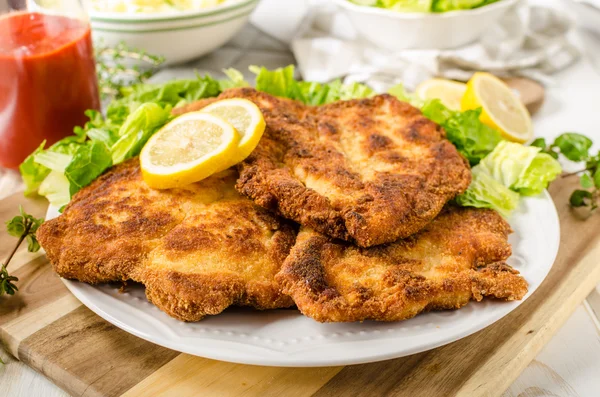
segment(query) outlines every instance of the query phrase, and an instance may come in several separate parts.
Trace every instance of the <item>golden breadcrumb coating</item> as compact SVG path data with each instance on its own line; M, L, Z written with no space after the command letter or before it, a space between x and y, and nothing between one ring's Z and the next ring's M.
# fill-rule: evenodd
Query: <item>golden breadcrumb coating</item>
M262 309L288 307L293 304L290 298L282 294L274 278L295 241L296 227L264 210L238 194L234 188L237 172L229 170L183 188L166 190L152 190L142 180L139 167L139 159L135 158L112 169L76 194L61 216L44 223L37 232L37 236L55 270L60 276L93 284L130 279L145 284L148 299L171 316L186 321L196 321L207 315L218 314L231 305L244 305Z
M472 300L481 300L486 296L509 300L520 300L527 293L527 282L513 269L504 262L512 253L507 239L511 227L493 210L466 208L448 208L419 233L394 243L367 248L360 248L325 236L308 228L301 228L295 245L276 279L281 282L284 293L289 294L303 314L321 322L347 322L368 320L393 321L408 319L424 311L443 309L458 309Z

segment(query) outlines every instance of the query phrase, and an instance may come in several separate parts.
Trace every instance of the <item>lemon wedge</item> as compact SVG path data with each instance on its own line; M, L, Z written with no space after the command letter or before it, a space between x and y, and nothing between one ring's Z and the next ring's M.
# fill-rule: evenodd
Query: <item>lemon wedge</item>
M524 105L513 91L502 81L490 73L479 72L474 74L467 84L467 89L461 101L461 110L466 110L482 108L480 119L483 123L501 132L504 137L509 140L521 143L528 141L533 137L533 129L531 117Z
M241 137L236 153L232 156L226 169L244 160L257 146L265 130L266 124L261 111L254 103L248 100L239 98L233 98L218 101L211 104L202 109L201 112L208 113L221 118L227 121L237 129Z
M170 122L152 136L143 149L140 155L140 162L143 178L150 187L158 189L164 189L178 187L199 181L215 173L227 168L231 158L237 155L240 136L235 127L223 119L208 113L198 111L185 114Z
M426 80L417 86L416 93L421 99L440 99L443 105L452 110L458 111L461 110L461 100L464 95L467 88L466 84L450 80L436 78L434 79Z

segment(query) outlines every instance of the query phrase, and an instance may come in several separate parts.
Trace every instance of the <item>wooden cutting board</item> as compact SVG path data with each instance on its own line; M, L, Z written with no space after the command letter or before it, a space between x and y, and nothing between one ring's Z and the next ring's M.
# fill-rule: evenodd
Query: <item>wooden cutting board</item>
M562 229L559 255L549 276L537 292L515 311L493 325L469 337L437 349L407 357L378 363L340 367L316 368L282 368L239 365L191 356L160 347L128 334L98 317L73 297L52 270L43 254L30 254L22 247L9 267L20 278L18 295L0 298L0 338L10 353L47 377L60 387L75 396L218 396L240 395L249 396L282 395L289 396L386 395L409 396L496 396L506 389L535 356L600 280L600 213L583 220L567 206L568 196L577 183L573 180L558 180L550 189L558 208ZM39 216L44 216L46 204L42 201L27 200L18 194L0 202L0 221L4 222L17 213L19 204L23 204L27 211ZM0 257L5 258L15 240L0 230Z

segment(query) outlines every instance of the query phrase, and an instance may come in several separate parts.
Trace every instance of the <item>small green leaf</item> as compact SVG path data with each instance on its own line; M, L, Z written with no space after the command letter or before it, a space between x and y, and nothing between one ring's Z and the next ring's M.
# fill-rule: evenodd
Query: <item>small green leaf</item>
M31 234L27 235L26 239L28 246L28 251L31 252L35 252L39 251L40 247L39 243L36 238L34 234Z
M540 148L543 150L544 150L548 147L547 146L545 138L537 138L529 145L532 146Z
M17 277L9 275L7 270L6 265L2 264L0 271L0 296L5 293L9 295L14 295L18 289L14 282L18 281Z
M591 206L593 197L592 193L588 191L584 190L575 190L572 194L570 198L570 202L571 206L576 207L582 207Z
M593 181L591 176L587 172L583 174L582 174L580 178L580 182L581 186L585 189L588 189L594 187L594 181Z
M35 235L36 231L43 222L43 218L36 218L31 215L26 213L24 209L20 205L19 210L21 215L14 217L13 219L6 223L8 232L11 235L18 238L24 237L27 242L29 252L35 252L39 251L40 247ZM3 266L3 272L2 274L6 280L9 276L5 271L6 266ZM5 292L9 293L7 288L11 287L3 284L2 288Z
M25 233L26 226L25 224L25 220L23 216L15 216L15 217L10 220L11 221L6 222L7 230L10 235L18 238Z
M25 212L21 205L19 208L21 215L21 216L24 221L25 226L29 225L29 232L30 234L34 234L44 221L44 219L42 218L36 218L33 216Z
M594 186L599 189L600 189L600 167L599 170L598 168L594 174L593 180L594 184Z
M585 161L589 156L589 150L593 144L592 140L585 136L575 133L564 133L557 138L552 146L559 148L562 154L568 159L575 162Z

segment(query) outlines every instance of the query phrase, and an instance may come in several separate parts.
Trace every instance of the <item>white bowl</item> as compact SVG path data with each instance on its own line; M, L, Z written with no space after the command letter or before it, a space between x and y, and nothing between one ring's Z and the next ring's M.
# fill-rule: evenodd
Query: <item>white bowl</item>
M107 46L114 46L123 41L130 47L144 50L153 55L161 55L165 57L167 64L174 64L197 58L218 48L227 42L244 26L259 0L238 0L225 3L213 8L190 11L155 14L133 14L98 12L90 10L89 14L94 40L101 39Z
M481 36L483 32L496 22L513 6L521 0L504 0L476 9L453 11L442 13L407 13L378 8L357 5L347 0L334 0L345 12L359 33L370 42L379 47L393 51L407 49L445 49L459 47L475 41Z

